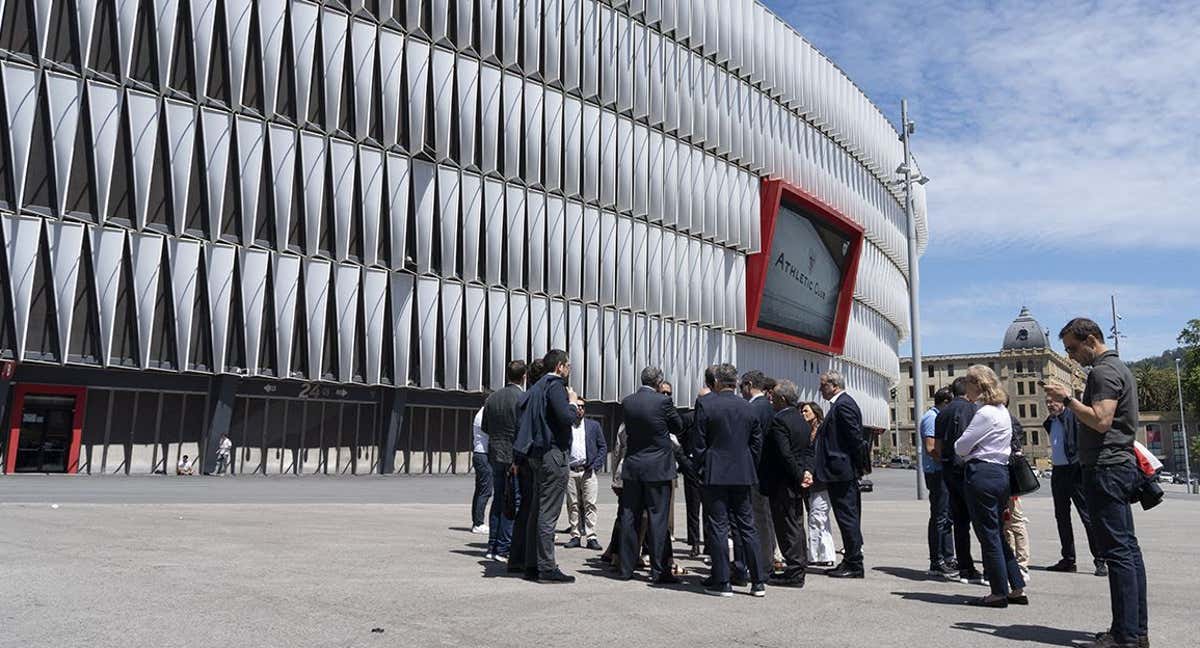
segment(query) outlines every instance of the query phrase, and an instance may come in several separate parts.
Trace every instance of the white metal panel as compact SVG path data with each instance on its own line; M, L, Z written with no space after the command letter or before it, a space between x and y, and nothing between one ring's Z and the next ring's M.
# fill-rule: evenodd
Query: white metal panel
M528 247L527 256L527 275L528 279L527 288L532 293L543 293L545 289L546 243L547 224L546 205L546 194L535 190L529 190L526 195L526 232L521 243L527 243Z
M648 263L647 240L647 224L641 220L632 220L631 251L627 272L631 282L631 306L635 311L644 312L647 306L647 281Z
M543 139L543 110L545 90L540 84L526 80L524 90L524 125L523 129L524 139L524 168L521 176L529 186L542 186L542 156L544 152Z
M679 276L686 273L686 269L680 268L676 263L676 248L677 234L670 230L663 230L662 235L661 266L652 269L653 273L661 274L662 290L662 304L661 311L665 317L674 317L677 312L677 288L679 284Z
M258 217L259 196L263 174L263 160L266 132L262 121L238 115L237 121L238 155L239 159L242 239L244 245L252 245L256 237ZM147 156L153 159L153 151Z
M603 354L603 376L602 399L610 402L620 400L620 367L619 326L617 314L612 308L605 308L602 313L601 334Z
M497 46L496 41L499 0L478 0L479 12L479 54L482 59L493 62L497 61Z
M194 315L195 293L199 280L199 267L202 245L199 241L170 237L168 241L168 247L176 343L179 367L187 367L190 354L192 321ZM277 291L281 277L277 271L276 276ZM93 237L93 246L98 244ZM96 273L97 280L100 275Z
M246 369L249 375L258 375L260 371L259 363L260 351L263 342L262 338L264 307L266 302L268 269L271 262L271 253L265 250L252 248L242 248L239 253L242 305L242 318L245 336Z
M631 313L622 311L618 316L618 372L619 376L618 391L618 398L631 393L637 388L638 382L637 378L640 368L635 365L635 342L633 317Z
M126 230L103 227L89 227L89 238L91 242L92 264L97 298L101 353L101 364L108 366L110 360L120 278L125 257ZM27 219L19 217L2 217L3 224L17 228L13 233L5 231L5 243L9 246L8 255L14 303L14 316L19 318L21 312L28 312L28 290L19 281L32 281L32 273L21 275L11 272L15 268L32 268L33 260L37 247L36 231L30 229L36 227L40 231L41 219ZM18 355L24 355L24 337L18 340ZM17 327L24 331L24 325L17 319ZM22 307L22 299L27 305Z
M460 179L458 169L442 165L437 168L438 221L440 249L440 277L458 277L458 239L460 216L459 211Z
M415 301L414 276L401 272L392 272L390 286L391 293L392 327L394 338L393 346L395 381L396 386L405 386L409 384L411 357L411 335Z
M648 212L649 204L650 178L649 129L641 124L635 124L633 131L632 144L632 175L629 179L631 183L632 202L631 206L634 217L646 218Z
M615 305L618 295L617 283L618 245L618 233L617 216L611 212L601 211L600 216L599 249L600 256L599 273L599 303L603 305Z
M493 287L488 290L487 297L487 305L488 367L488 384L493 389L497 389L505 385L505 365L511 359L507 351L510 338L510 333L508 325L508 295L502 288Z
M408 151L415 153L421 151L427 141L426 126L429 107L430 51L430 47L421 41L409 38L406 43L406 67L408 86Z
M632 121L622 117L617 120L617 150L618 162L616 180L616 207L619 212L627 213L632 209L635 172L634 162L635 158L634 131L634 125Z
M584 237L583 208L581 204L573 201L566 201L562 220L564 224L565 249L563 292L567 298L580 299L582 294L584 263Z
M167 129L167 155L171 173L172 223L175 232L183 232L185 228L185 218L193 161L196 116L195 107L189 104L169 99L164 99L164 117ZM290 214L290 197L292 189L290 184L286 187L277 187L277 193L286 191L289 204L289 211L278 215L286 222ZM274 157L283 158L288 155L284 152L272 151ZM291 135L293 141L287 150L291 151L294 147L294 135ZM291 130L281 126L280 128L291 134ZM275 138L273 125L272 130L272 142ZM289 168L288 179L292 177ZM286 241L286 237L278 240Z
M563 198L549 194L546 199L545 211L546 233L545 255L546 259L545 284L544 289L547 294L559 296L563 295L564 275L564 253L567 248L564 241L565 223L565 207Z
M68 221L47 221L46 226L49 249L58 338L63 357L67 357L71 346L70 341L79 269L82 260L85 225Z
M586 345L586 378L584 386L585 398L591 400L602 398L603 393L604 357L603 319L600 307L593 305L587 305L585 309L584 322Z
M391 323L387 321L387 305L388 271L377 268L364 268L362 278L362 301L364 310L365 370L365 382L370 385L381 385L383 363L388 360L383 357L385 327ZM394 337L405 333L398 331L388 331Z
M226 359L227 342L230 329L230 314L236 253L236 248L229 245L216 244L207 246L206 270L212 342L213 371L217 373L224 372L227 366ZM324 330L319 328L317 334L322 335Z
M504 233L505 221L505 186L498 179L486 178L484 182L483 195L484 232L485 246L484 281L490 285L497 285L501 282L503 254L505 241Z
M264 102L266 116L275 115L281 66L284 54L283 43L288 3L279 0L272 2L257 2L259 31L261 44ZM173 59L171 55L175 21L175 7L179 0L166 0L164 6L171 6L170 13L159 12L159 63L161 80L169 78L167 71Z
M343 261L349 258L350 228L355 198L354 188L355 144L332 137L329 141L329 149L333 194L333 208L336 226L334 240L334 253L338 260Z
M58 214L66 214L66 201L68 194L68 181L74 153L75 140L79 123L80 106L83 98L83 84L82 80L47 70L45 77L47 105L54 161L53 167L58 203L55 207ZM135 148L135 155L139 150Z
M275 335L275 351L277 363L277 377L286 378L292 376L291 357L297 319L297 299L299 294L301 258L290 254L274 254L272 258L273 265L272 276ZM190 328L190 321L187 328L177 327L178 335L185 337ZM174 255L173 256L172 278L175 284L180 284L175 278ZM180 290L176 289L176 304L180 303L182 294ZM187 286L189 304L192 299L190 293L194 291L194 286ZM186 366L186 356L181 355L181 365ZM187 349L181 344L181 354Z
M526 231L526 198L525 191L520 186L505 185L505 228L507 278L506 285L510 288L524 288L526 284L524 279Z
M582 148L580 153L582 170L582 199L588 202L594 202L599 198L602 184L604 149L603 141L604 133L601 127L601 110L591 103L583 103L582 108Z
M351 42L354 63L355 131L356 137L361 140L368 136L371 122L373 99L375 95L374 81L375 57L377 34L376 26L364 20L356 19L352 21Z
M630 308L632 304L632 287L634 271L633 262L633 220L620 215L617 219L616 261L616 304L618 308Z
M580 55L581 59L580 92L583 99L590 99L596 97L600 90L601 68L609 63L601 57L609 43L601 37L601 28L604 16L601 5L595 0L579 0L581 15L581 38Z
M564 17L562 4L563 0L542 0L542 15L540 19L542 26L542 79L547 83L557 83L561 75L562 63L559 50L563 47L564 35ZM537 13L536 4L527 8L527 14L531 8L533 13Z
M503 104L502 117L504 123L503 160L502 171L506 180L514 180L520 177L522 134L522 99L524 83L520 76L506 71L503 76L502 100Z
M363 265L375 265L379 263L379 233L382 204L382 193L384 181L384 161L383 152L361 144L358 151L359 177L359 185L361 193L361 203L363 254Z
M340 113L348 20L347 16L326 6L322 11L321 20L321 43L324 56L323 67L325 110L326 119L332 124L340 124Z
M561 347L568 351L572 364L572 382L575 386L579 394L587 398L586 386L588 382L590 353L589 346L586 339L586 322L585 317L586 309L582 304L575 302L570 302L565 305L566 330L567 342L565 346Z
M479 64L475 59L459 54L456 66L457 95L454 104L458 115L459 161L465 168L475 168L477 132L479 119L477 108L479 101Z
M440 44L447 44L451 35L449 31L449 17L451 0L424 0L429 7L430 23L430 36L433 41Z
M221 220L229 165L228 160L232 126L232 116L224 112L208 108L202 108L203 139L205 147L205 164L208 194L208 202L209 232L215 234L221 232Z
M582 40L582 18L583 0L562 0L562 28L561 85L565 91L570 92L579 89L581 76L581 63L583 50L590 45L585 45ZM548 53L547 60L552 56ZM547 41L548 47L551 41Z
M465 389L469 391L481 391L484 386L484 354L485 326L487 317L486 308L487 290L481 285L466 285L465 290L465 304L464 308L466 360L465 375Z
M630 59L633 69L633 103L632 107L634 119L643 119L649 116L650 90L650 59L648 49L648 42L647 31L644 25L635 21L632 30L632 55Z
M517 66L519 58L519 46L520 17L521 3L504 2L500 11L500 27L501 41L499 45L500 49L500 61L503 67L509 68Z
M663 230L656 226L653 225L646 227L645 254L645 263L644 272L646 283L646 300L645 311L654 314L662 313L664 271L662 241L663 243Z
M304 208L306 253L311 255L316 253L320 232L321 215L323 207L325 186L326 147L324 137L305 131L301 131L300 144L302 171L302 185L304 193Z
M523 292L510 292L508 296L509 308L509 332L511 343L511 354L514 359L532 358L529 345L530 317L529 295Z
M549 349L549 334L550 330L549 313L549 304L546 296L530 296L529 304L530 356L534 358L544 357Z
M618 120L616 114L607 110L600 110L600 117L599 202L601 207L613 208L617 204L619 155L618 138Z
M584 207L582 215L583 249L582 280L582 297L584 301L595 302L600 300L601 290L602 262L604 241L602 224L603 218L600 211L592 207Z
M313 90L312 86L314 58L318 43L318 24L320 9L311 3L300 0L295 0L290 6L292 38L294 57L296 103L302 123L307 112ZM196 40L196 71L197 87L207 88L207 72L209 68L209 58L212 46L213 16L215 12L216 0L204 0L209 9L198 11L194 6L192 10L193 26L199 20L201 24L206 26L204 39L193 29L193 36Z
M31 312L35 268L40 263L38 259L43 221L39 218L8 215L2 215L0 221L3 229L6 257L8 264L7 272L12 291L12 317L16 336L17 360L24 359L28 328ZM97 288L102 291L109 286L99 282L101 276L97 275ZM104 301L105 293L101 292L101 301ZM113 285L114 299L117 286Z
M482 178L472 173L462 172L460 185L463 249L461 278L466 282L481 281L480 270L482 224L482 213L484 202Z
M563 148L561 155L562 181L562 193L569 198L579 198L583 171L583 154L581 148L583 133L583 106L579 100L567 94L562 104Z
M418 373L419 385L423 388L436 388L436 368L437 348L439 343L438 310L440 283L436 277L418 276L416 280L416 316L419 343L418 356Z
M501 122L501 71L489 65L481 65L480 70L480 117L479 121L480 131L480 155L479 167L482 173L493 173L499 169L499 149Z
M390 267L394 269L404 268L407 245L407 228L409 204L410 176L410 159L394 153L387 153L385 162L387 175L385 203L387 207L387 213L390 248Z
M243 92L247 58L249 54L249 45L253 8L250 0L225 0L225 21L232 100L235 106L241 105ZM138 3L134 2L135 10ZM132 51L132 42L129 47Z
M625 114L633 109L634 99L634 21L627 16L617 13L615 18L617 35L616 68L616 108L619 113Z
M442 283L441 290L442 335L443 349L443 378L442 389L458 390L462 389L462 359L464 308L464 288L462 284L448 281Z
M542 184L547 191L554 192L558 191L562 185L563 161L563 103L564 99L562 93L547 88L544 97L543 113L545 121L544 144L542 148L545 159Z
M394 146L398 140L400 109L402 99L403 55L405 49L404 34L381 27L378 34L378 47L381 78L381 113L383 145L388 148Z
M411 168L411 180L413 191L413 211L415 215L416 235L416 268L418 273L429 273L433 271L432 256L437 169L433 164L414 158Z
M452 126L452 112L454 108L454 71L455 54L442 48L434 48L432 56L432 72L434 119L434 149L436 160L440 162L449 159Z

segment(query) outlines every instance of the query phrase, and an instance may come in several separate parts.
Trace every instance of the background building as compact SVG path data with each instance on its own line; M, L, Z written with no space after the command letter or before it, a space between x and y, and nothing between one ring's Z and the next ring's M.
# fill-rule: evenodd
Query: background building
M996 372L1010 397L1010 409L1025 429L1027 438L1026 455L1048 464L1050 451L1049 440L1041 425L1047 416L1044 396L1037 381L1053 379L1074 386L1077 391L1083 390L1085 375L1081 367L1052 348L1051 343L1055 338L1034 319L1027 308L1022 307L1018 316L1005 331L1000 351L993 353L925 356L922 360L926 376L926 405L932 407L932 398L937 389L951 384L955 378L964 375L968 367L975 364L984 364ZM919 413L913 413L913 382L911 358L902 358L901 363L901 380L895 392L891 414L893 425L883 436L881 446L884 457L903 456L915 457L915 421L920 419Z
M897 343L907 332L906 221L893 173L904 157L894 127L840 70L770 11L753 1L421 0L340 3L146 0L52 3L12 0L0 15L0 220L3 243L0 353L17 363L6 388L12 432L2 436L5 469L138 473L170 469L182 454L209 462L221 431L234 439L236 471L274 473L444 472L469 470L470 419L486 391L501 386L503 362L563 347L572 355L574 385L612 432L619 398L634 389L639 367L659 363L673 382L681 406L693 401L705 365L721 359L795 379L815 400L817 374L830 366L843 370L870 426L888 426L888 390L898 375ZM834 357L741 335L746 330L746 258L761 247L759 187L763 178L785 179L865 230L844 354ZM917 232L922 250L926 240L924 192L917 186Z

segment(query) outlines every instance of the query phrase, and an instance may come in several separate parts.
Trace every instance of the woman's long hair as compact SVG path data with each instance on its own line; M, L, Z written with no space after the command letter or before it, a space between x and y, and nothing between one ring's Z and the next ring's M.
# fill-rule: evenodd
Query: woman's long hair
M815 419L811 425L813 435L816 431L820 426L823 420L823 410L816 402L805 402L802 407L808 407L814 415Z
M985 365L976 364L968 368L966 377L969 382L979 390L979 400L986 404L996 406L1005 405L1009 399L1005 390L1000 386L999 381L994 371Z

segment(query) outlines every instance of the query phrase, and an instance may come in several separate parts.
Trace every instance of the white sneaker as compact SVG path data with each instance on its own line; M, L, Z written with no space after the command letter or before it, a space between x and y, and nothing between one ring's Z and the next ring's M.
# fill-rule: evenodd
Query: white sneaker
M489 527L486 525L478 525L471 528L471 533L476 534L485 534L489 533Z
M492 560L495 558L495 554L494 554L489 550L486 554L485 552L484 558L488 560Z

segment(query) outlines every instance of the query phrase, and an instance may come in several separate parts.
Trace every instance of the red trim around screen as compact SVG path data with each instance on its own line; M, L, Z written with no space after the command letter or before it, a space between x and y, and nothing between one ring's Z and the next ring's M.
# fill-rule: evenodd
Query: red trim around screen
M81 435L86 409L86 387L33 384L17 384L13 393L8 449L5 459L5 473L12 474L15 470L15 466L25 397L30 394L37 395L62 395L75 397L75 405L72 424L72 436L67 459L67 473L77 473L81 443Z
M776 179L763 179L761 187L761 244L759 253L747 256L747 334L753 336L822 353L837 355L843 353L863 239L863 228L830 206L799 188ZM780 205L784 200L799 206L806 212L824 220L827 224L849 236L851 243L849 261L843 274L830 344L825 344L804 338L760 327L758 323L774 231Z

